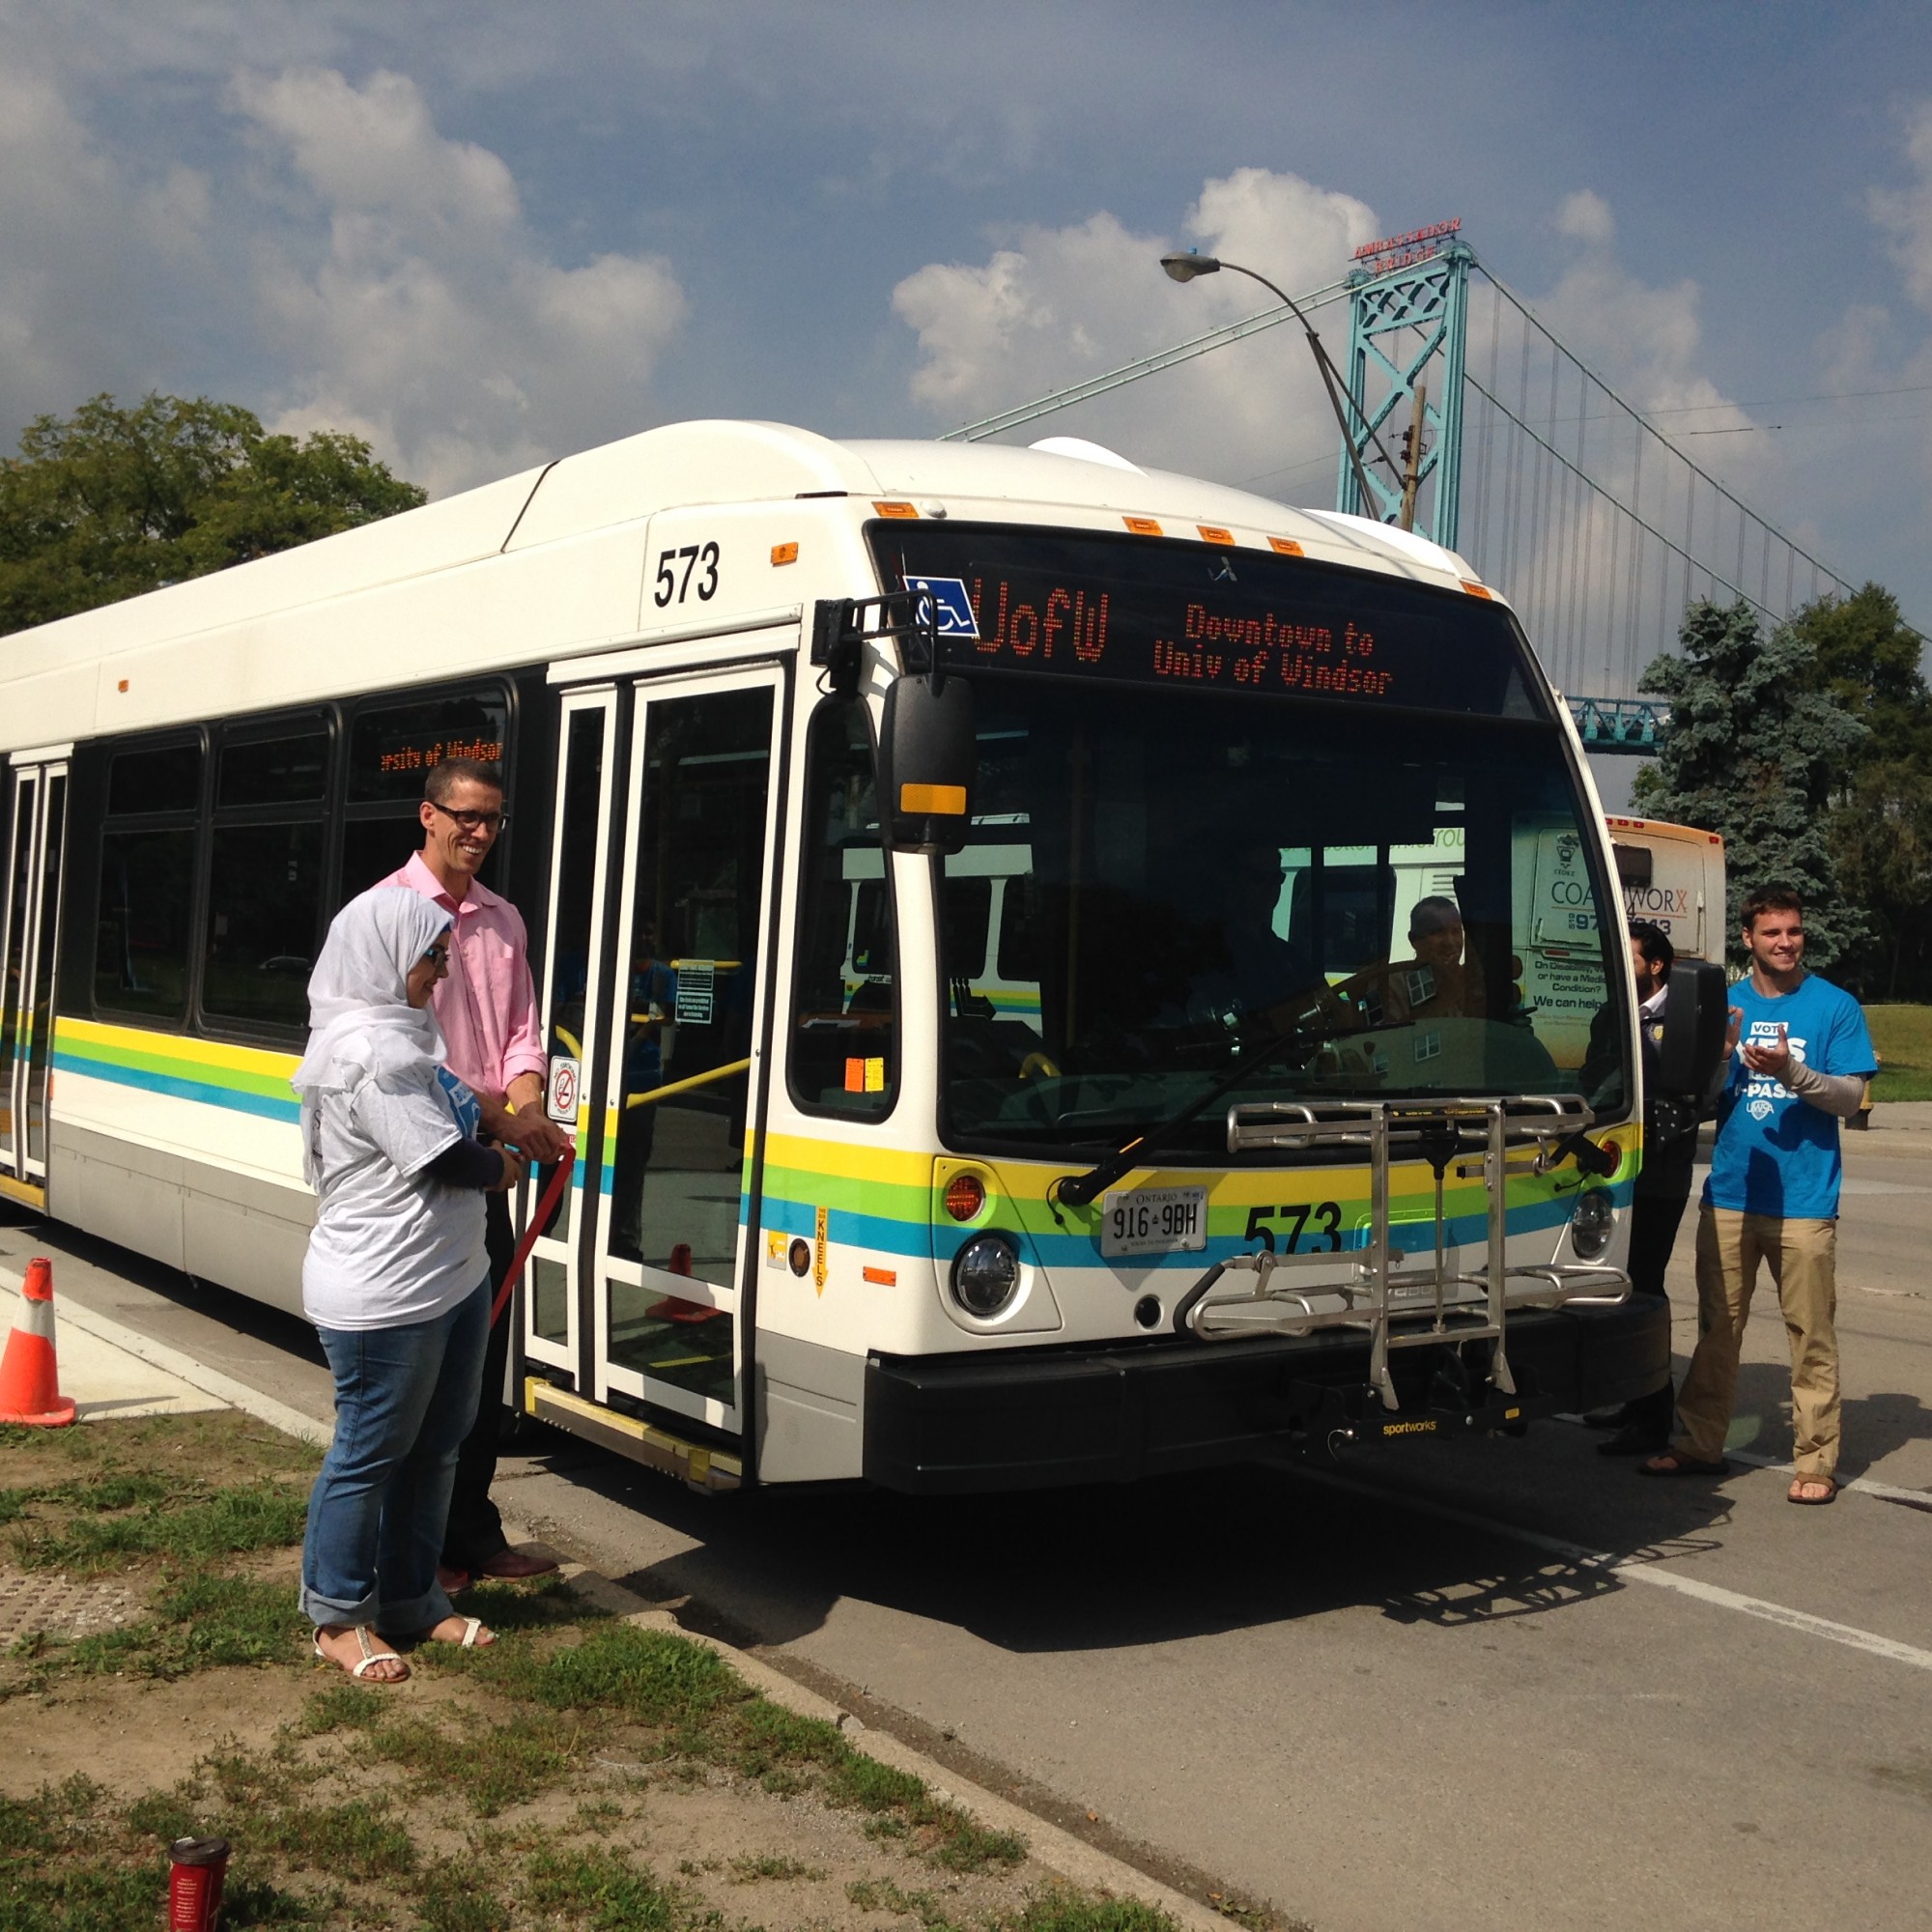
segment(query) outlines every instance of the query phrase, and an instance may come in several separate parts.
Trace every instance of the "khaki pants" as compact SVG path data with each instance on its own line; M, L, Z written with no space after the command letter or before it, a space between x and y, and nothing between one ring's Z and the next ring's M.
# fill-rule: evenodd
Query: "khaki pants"
M1681 1429L1674 1447L1687 1456L1709 1462L1720 1459L1732 1414L1741 1343L1760 1261L1765 1263L1778 1291L1790 1350L1796 1469L1803 1476L1833 1477L1840 1444L1840 1402L1835 1333L1835 1220L1784 1218L1705 1207L1700 1210L1695 1252L1700 1335L1677 1400Z

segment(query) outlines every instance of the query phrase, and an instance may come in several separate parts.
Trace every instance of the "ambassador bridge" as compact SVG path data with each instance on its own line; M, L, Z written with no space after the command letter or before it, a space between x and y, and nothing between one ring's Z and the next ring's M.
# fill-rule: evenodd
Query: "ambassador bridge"
M1364 245L1346 278L1293 298L1246 268L1197 256L1166 256L1162 265L1177 281L1228 269L1262 283L1277 299L1246 318L950 432L947 440L987 440L1287 324L1306 331L1337 419L1336 509L1403 526L1459 552L1511 599L1593 753L1654 753L1668 725L1667 705L1636 694L1645 666L1675 644L1684 609L1693 600L1744 601L1769 629L1823 596L1850 596L1855 586L1745 502L1661 426L1576 355L1461 238L1458 220ZM1346 302L1349 344L1339 367L1321 345L1313 316Z

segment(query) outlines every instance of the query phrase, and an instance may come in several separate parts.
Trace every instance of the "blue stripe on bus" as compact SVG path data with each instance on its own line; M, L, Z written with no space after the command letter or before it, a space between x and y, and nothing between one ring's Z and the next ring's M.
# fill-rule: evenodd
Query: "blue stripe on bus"
M834 1208L828 1215L829 1241L911 1258L928 1258L951 1249L950 1230L914 1222L864 1214ZM1101 1265L1096 1234L1084 1232L1053 1233L1009 1231L1030 1247L1037 1264L1051 1269ZM1232 1256L1253 1251L1254 1241L1223 1238L1210 1240L1204 1250L1122 1258L1132 1269L1201 1269ZM1510 1237L1560 1230L1570 1219L1572 1202L1567 1198L1511 1209L1508 1226ZM815 1238L816 1211L811 1205L770 1197L764 1201L763 1226L781 1235ZM1479 1247L1488 1242L1488 1217L1483 1213L1448 1217L1444 1230L1445 1246ZM1433 1256L1433 1224L1398 1221L1390 1231L1398 1246L1406 1237L1426 1238L1427 1246L1409 1252L1411 1262L1425 1262ZM1359 1229L1347 1232L1342 1256L1363 1252L1368 1231ZM1610 1189L1619 1209L1629 1210L1634 1182ZM968 1231L959 1230L957 1239L966 1239Z
M299 1121L299 1104L293 1094L286 1100L80 1056L66 1054L57 1049L53 1057L55 1072L67 1071L79 1076L223 1108L289 1123Z

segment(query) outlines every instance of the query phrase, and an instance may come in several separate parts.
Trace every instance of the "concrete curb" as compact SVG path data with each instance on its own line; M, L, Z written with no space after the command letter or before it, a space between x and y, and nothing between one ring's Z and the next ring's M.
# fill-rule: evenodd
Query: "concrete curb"
M77 1302L62 1300L55 1294L56 1350L59 1325L67 1323L234 1407L250 1414L288 1435L326 1449L332 1437L332 1425L299 1411ZM12 1269L0 1266L0 1289L17 1295L23 1278Z
M1092 1890L1137 1900L1166 1913L1189 1932L1228 1932L1229 1920L1216 1912L988 1790L968 1781L887 1733L862 1724L854 1716L768 1664L714 1637L683 1629L669 1611L659 1609L598 1573L566 1563L563 1575L591 1604L639 1628L661 1630L708 1647L724 1659L756 1691L793 1713L834 1724L855 1749L889 1767L922 1778L936 1801L956 1805L980 1826L1023 1838L1035 1860L1061 1878Z

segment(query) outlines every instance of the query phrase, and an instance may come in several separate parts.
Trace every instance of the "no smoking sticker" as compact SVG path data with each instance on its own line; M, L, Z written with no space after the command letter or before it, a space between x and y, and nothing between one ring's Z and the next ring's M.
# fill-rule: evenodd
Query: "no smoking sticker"
M559 1124L574 1126L577 1119L581 1088L581 1063L577 1058L553 1057L549 1064L546 1096L546 1111L549 1118Z

